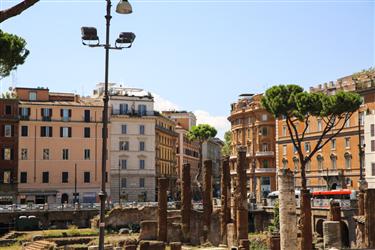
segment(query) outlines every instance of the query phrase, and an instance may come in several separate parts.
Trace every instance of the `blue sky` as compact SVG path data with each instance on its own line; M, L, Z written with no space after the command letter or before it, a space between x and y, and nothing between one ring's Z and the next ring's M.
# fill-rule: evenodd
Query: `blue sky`
M229 1L199 0L130 0L134 13L130 15L120 15L113 11L117 1L113 1L111 35L113 42L120 31L133 31L137 36L133 47L125 51L112 51L110 58L110 81L148 90L161 96L163 102L185 110L198 111L200 121L209 121L219 128L220 134L229 127L225 120L229 113L230 104L242 93L262 92L273 84L294 83L307 87L339 78L375 65L375 2L371 0L339 1L321 0L301 1L269 1L235 0ZM96 26L100 36L104 41L105 15L105 0L99 0L42 0L25 12L0 24L2 30L19 35L26 39L31 54L24 65L20 66L13 78L18 86L47 86L54 91L63 91L89 94L96 83L104 80L104 50L84 47L80 42L80 26ZM0 0L0 8L3 9L20 1ZM1 80L3 90L12 85L12 76Z

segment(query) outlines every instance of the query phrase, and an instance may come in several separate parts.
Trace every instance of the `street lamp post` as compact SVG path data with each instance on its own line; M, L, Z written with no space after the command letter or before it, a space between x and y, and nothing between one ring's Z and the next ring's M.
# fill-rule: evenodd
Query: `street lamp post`
M82 43L90 47L104 47L105 51L105 76L103 102L103 115L102 120L103 124L102 141L102 160L101 183L101 189L99 193L101 207L100 205L99 235L99 250L104 250L104 246L105 222L104 223L105 213L106 189L105 179L106 174L107 146L108 124L108 104L109 100L108 91L109 50L113 49L118 50L131 47L134 41L135 37L134 33L130 32L122 32L116 40L114 48L110 43L109 39L111 14L111 0L106 0L106 37L105 44L100 44L96 28L92 27L81 27L82 39ZM132 13L132 8L127 0L120 0L115 11L121 14L128 14Z

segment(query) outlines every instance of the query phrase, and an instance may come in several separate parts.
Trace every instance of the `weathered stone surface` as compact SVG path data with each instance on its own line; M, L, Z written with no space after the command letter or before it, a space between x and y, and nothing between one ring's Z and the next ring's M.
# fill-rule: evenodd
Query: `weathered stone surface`
M300 226L302 236L301 239L301 249L308 250L312 250L312 224L311 203L311 195L309 190L307 189L301 189L300 192L301 200L300 205L301 209L300 222L301 222L299 226Z
M268 243L268 249L273 250L280 250L280 234L269 234L268 237L269 242Z
M324 249L336 248L341 249L341 233L340 222L338 221L324 221L323 223L323 227Z
M281 169L278 173L279 192L280 192L279 196L280 226L280 248L283 250L298 250L297 241L297 225L296 204L295 197L294 182L293 173L288 169Z
M205 161L204 162L204 168L203 177L204 181L203 200L203 218L204 222L203 231L204 241L206 241L208 237L208 234L210 230L211 216L213 208L212 199L212 162L211 160L207 160Z
M220 230L221 236L221 242L225 244L226 244L226 229L227 225L230 221L230 176L229 161L229 157L225 157L222 162L221 181L221 216L220 220L221 226Z
M167 235L167 242L177 242L182 241L182 234L181 223L170 223L168 220Z
M139 240L156 240L157 238L157 221L142 221L140 225L141 225L140 235L139 236Z
M220 209L216 209L218 210L214 210L211 216L210 230L208 236L208 241L214 246L218 246L221 242L220 227Z
M235 230L236 232L235 228L234 223L228 223L227 226L227 243L228 247L232 247L237 245L237 240L235 236Z
M157 239L160 241L166 242L167 240L167 199L168 179L166 178L159 178L158 186L159 184L158 193L158 222L157 235Z
M237 237L238 243L242 239L248 239L248 213L247 190L247 179L246 170L247 166L246 153L246 146L239 146L237 150L238 154L237 159L237 170L238 186L236 194L237 198L237 221L236 225L237 229Z
M130 233L130 232L129 228L121 228L119 231L120 236L121 234L125 234L126 235Z
M333 201L333 199L330 203L329 217L328 220L333 221L341 221L341 212L340 203L337 201Z
M247 239L241 239L239 243L239 250L249 250L250 244L249 240Z
M181 242L171 242L170 245L170 250L181 250L182 246Z
M124 250L137 250L137 245L126 245L124 248Z
M366 246L369 248L375 248L375 201L375 189L367 189L365 192L364 201L365 221L365 228Z
M113 250L113 245L107 244L109 245L104 245L104 250ZM97 245L93 246L89 246L88 249L89 250L98 250L99 248L99 246Z
M150 250L165 250L165 243L160 241L150 241L149 246L150 246Z
M181 186L182 192L182 201L181 216L183 239L184 242L189 242L190 240L190 225L191 217L190 219L192 205L191 204L192 193L191 190L190 167L190 163L187 163L183 165L182 174L182 183L181 181L182 188Z
M140 245L140 250L149 250L149 244L150 246L149 241L140 241L139 247Z

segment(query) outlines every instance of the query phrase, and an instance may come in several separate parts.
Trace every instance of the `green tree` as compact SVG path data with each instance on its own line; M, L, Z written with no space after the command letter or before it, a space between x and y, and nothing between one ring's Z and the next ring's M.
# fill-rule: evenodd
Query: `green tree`
M265 109L279 119L285 119L290 138L297 152L301 168L301 219L302 241L302 249L309 250L312 248L311 211L310 195L306 185L306 175L305 168L307 163L311 160L315 153L326 145L330 141L341 132L346 123L361 104L361 97L356 93L339 91L333 95L328 95L321 93L310 93L303 90L303 88L297 85L281 85L272 87L267 90L262 98L261 102ZM321 119L324 124L320 135L316 140L316 145L308 152L304 152L302 144L305 140L306 133L308 129L310 121L313 117ZM298 124L302 124L303 132L298 132Z
M26 44L25 40L15 35L4 32L0 29L0 79L8 76L12 70L17 69L18 65L22 65L29 54L29 51L25 48Z
M222 151L221 151L223 156L230 156L230 152L231 138L231 131L227 131L226 133L225 131L224 138L224 146L222 147Z
M202 186L200 181L200 177L202 172L203 160L202 149L203 151L203 143L211 138L215 137L217 133L217 130L213 127L207 124L200 124L197 126L192 126L190 130L188 131L187 136L189 140L194 141L198 141L199 145L199 157L198 172L196 176L195 177L195 182L197 183L198 187L201 191Z

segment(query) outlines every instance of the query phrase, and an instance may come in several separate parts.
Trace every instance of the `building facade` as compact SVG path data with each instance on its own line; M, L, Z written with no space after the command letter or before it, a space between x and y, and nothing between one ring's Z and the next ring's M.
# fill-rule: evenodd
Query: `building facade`
M18 107L18 99L12 96L4 97L0 99L0 169L0 204L11 204L16 203L18 177L18 134L19 130Z
M54 93L42 88L16 88L14 91L19 99L19 111L20 119L19 123L18 172L19 177L18 192L18 203L70 203L76 201L87 203L93 203L98 201L98 193L100 189L101 177L102 114L103 104L99 99L83 98L70 93Z
M202 144L202 152L203 160L212 160L213 191L214 197L219 197L220 193L221 169L221 150L224 144L219 138L212 138Z
M182 176L182 167L184 163L190 163L190 171L191 181L193 193L193 199L199 199L199 193L197 188L197 184L194 178L198 175L199 153L199 143L195 141L191 141L187 138L187 134L191 127L196 125L196 119L195 115L191 112L181 111L165 111L161 113L176 122L176 131L178 135L177 146L176 151L177 163L176 167L177 167L176 171L178 174L178 183L180 183Z
M154 102L153 97L148 93L141 89L131 88L127 88L110 83L109 90L110 97L109 104L111 108L110 117L111 128L109 133L111 142L109 149L110 158L111 200L116 203L130 201L155 201L155 180L156 176L155 161L155 117L153 108ZM99 83L94 91L94 97L98 98L102 96L104 91L104 85Z
M247 146L247 157L248 167L246 171L249 185L249 196L259 202L262 198L266 198L269 192L276 190L276 179L275 138L276 131L275 124L275 120L272 115L265 110L261 105L260 101L262 96L261 94L244 94L239 97L238 102L231 104L231 115L227 118L231 123L232 142L231 147L230 165L232 179L236 174L237 146Z
M172 120L159 113L156 113L156 122L155 131L156 135L155 139L156 149L156 195L157 193L158 186L157 184L160 177L168 178L169 182L168 188L169 192L169 199L175 199L177 194L178 189L177 180L178 177L177 172L177 160L176 156L178 135L176 131L176 123Z

